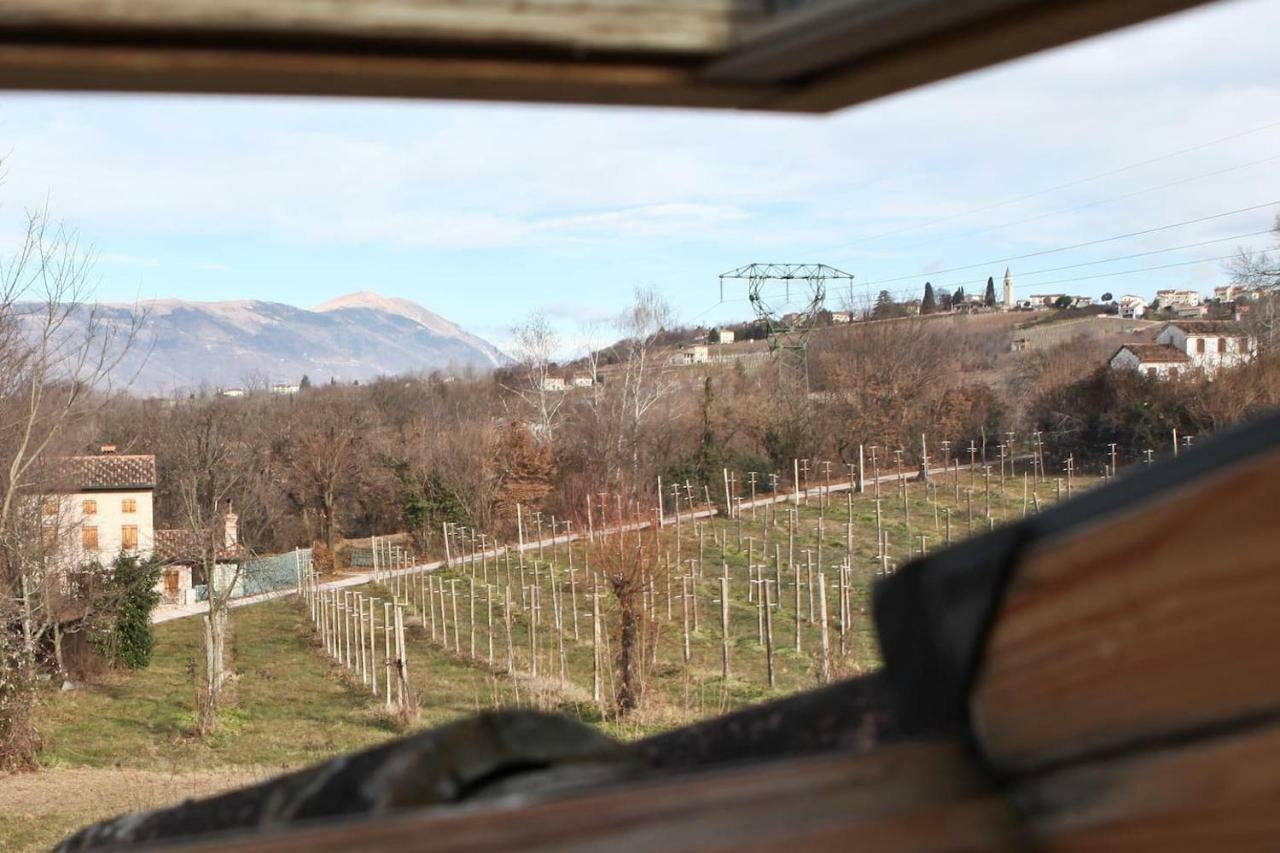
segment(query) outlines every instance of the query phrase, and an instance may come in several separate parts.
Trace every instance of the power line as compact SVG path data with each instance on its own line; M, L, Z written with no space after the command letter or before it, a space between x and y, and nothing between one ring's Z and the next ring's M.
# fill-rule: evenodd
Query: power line
M1059 253L1151 234L1268 208L1280 205L1280 199L1268 202L1197 218L1150 228L1077 243L1050 249L993 259L978 263L932 271L931 275L959 272ZM921 274L915 274L868 282L861 286L866 287L888 284L920 278Z
M996 232L1013 227L1126 200L1150 193L1260 165L1280 159L1280 155L1275 155L1250 162L1176 180L1126 193L1121 195L1089 202L1071 207L1048 212L1025 218L948 236L943 238L903 247L902 251L906 251L958 239Z
M1165 248L1056 267L1025 271L1018 271L1017 278L1022 279L1026 277L1116 262L1206 246L1273 233L1271 228L1259 231ZM939 284L934 287L951 287L985 284L985 278Z
M1170 159L1247 136L1280 127L1280 122L1273 122L1262 126L1133 163L1105 172L1077 179L943 217L919 224L859 238L849 245L854 245L929 227L956 219L996 209L1047 194L1116 175L1144 166Z

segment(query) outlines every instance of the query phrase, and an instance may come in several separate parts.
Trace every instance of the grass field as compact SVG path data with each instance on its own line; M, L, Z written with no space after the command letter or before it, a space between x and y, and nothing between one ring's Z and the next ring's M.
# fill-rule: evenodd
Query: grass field
M109 673L88 687L69 692L48 691L39 710L43 771L0 779L0 850L40 849L93 820L238 786L399 735L404 731L353 673L327 658L303 603L290 597L233 611L229 649L231 680L216 732L204 738L194 737L194 663L200 654L198 618L156 625L156 655L150 668L132 673ZM742 547L738 546L739 523L723 520L681 524L681 571L673 571L670 619L664 574L650 603L655 619L656 664L648 669L642 707L622 723L605 719L592 699L591 611L581 545L574 545L579 640L573 637L568 545L526 554L525 582L533 586L535 560L543 605L537 677L530 674L529 607L512 608L513 667L507 670L505 628L495 607L494 662L489 665L485 576L495 583L507 569L493 560L479 566L474 657L469 602L472 566L456 566L438 576L458 580L460 633L452 623L447 648L415 606L407 610L407 656L410 678L421 705L413 731L492 707L526 706L561 711L627 739L818 685L820 629L808 616L807 572L802 572L801 652L795 652L795 572L786 566L787 514L782 506L770 525L763 509L742 514ZM881 568L875 541L875 500L871 494L855 497L853 570L849 573L852 613L843 656L839 652L837 566L846 558L847 499L836 492L825 509L822 564L826 569L833 675L845 677L880 665L868 612L870 587ZM908 542L918 552L922 533L929 551L943 544L948 508L954 540L970 532L968 489L974 486L972 531L985 530L985 482L961 473L958 501L954 479L942 478L929 495L923 486L908 486L906 516L897 485L881 485L881 525L888 534L891 566L908 559ZM758 641L759 607L747 598L750 576L778 577L772 559L759 574L748 570L747 550L757 557L767 529L769 541L783 550L782 599L773 610L776 685L767 687L765 651ZM701 549L702 572L697 586L698 629L690 634L690 662L683 660L683 608L677 591ZM725 565L731 577L731 678L722 680L718 576ZM798 509L794 548L797 564L817 550L818 500ZM992 517L998 521L1022 515L1022 485L992 486ZM605 593L601 601L606 629L616 625L616 603ZM675 563L675 531L663 531L664 562ZM564 609L559 633L554 631L552 596L559 593ZM614 690L612 666L603 669L606 706ZM388 598L386 587L370 585L357 591ZM1045 483L1039 499L1051 503L1054 489ZM564 638L564 682L557 653ZM401 597L417 604L416 593L405 591Z

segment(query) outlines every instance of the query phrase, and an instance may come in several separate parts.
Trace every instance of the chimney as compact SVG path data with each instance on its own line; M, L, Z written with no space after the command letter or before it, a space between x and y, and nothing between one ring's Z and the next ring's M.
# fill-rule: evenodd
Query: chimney
M114 444L104 444L100 446L100 455L116 455L117 451L117 446Z
M227 509L223 517L224 525L224 547L230 549L238 545L238 516L233 512L231 501L228 501Z

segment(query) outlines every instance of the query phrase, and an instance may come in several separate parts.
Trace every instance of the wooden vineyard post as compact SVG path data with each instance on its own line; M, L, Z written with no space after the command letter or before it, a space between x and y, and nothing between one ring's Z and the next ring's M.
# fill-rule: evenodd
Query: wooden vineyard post
M691 566L690 579L691 600L692 622L693 630L696 635L700 630L700 622L698 600L698 594L696 582L701 575L701 570L699 563L696 574Z
M773 626L770 590L770 585L766 582L763 588L763 600L766 625L766 647L768 682L768 687L773 688L775 684L774 650L773 643Z
M722 662L722 680L726 682L729 678L730 668L730 617L729 600L730 588L727 562L723 567L722 576L720 580L721 594Z
M343 594L343 620L344 642L344 660L346 668L352 669L354 665L354 658L352 646L354 613L353 606L353 593L347 589Z
M816 624L816 614L814 588L814 570L813 557L812 553L806 550L804 553L805 557L805 583L807 592L808 610L808 620L810 624Z
M764 623L765 619L764 610L764 587L767 582L761 574L757 581L758 586L756 599L757 609L758 637L758 644L764 645Z
M846 578L850 561L846 561L838 567L838 597L840 612L839 630L840 654L842 659L846 653L846 639L849 627L850 605L849 592Z
M598 584L598 577L592 574L592 585L591 590L593 623L592 628L593 670L593 701L600 705L602 698L601 648L601 619Z
M864 448L862 444L858 444L856 488L857 493L861 494L865 492L865 465Z
M376 697L379 692L376 661L376 641L377 637L376 624L376 599L371 598L369 602L368 628L369 658L369 683L372 695Z
M441 644L447 649L449 645L449 626L447 612L445 586L446 579L442 577L437 579L437 589L439 593L438 602L441 630Z
M384 639L384 670L385 692L385 706L389 711L392 707L392 690L393 686L392 669L393 664L391 639L392 631L392 603L384 603L383 635Z
M794 598L795 652L798 654L802 652L801 611L801 582L800 567L798 563L793 566L795 593ZM779 588L779 597L781 601L781 588Z
M354 598L355 637L358 650L356 658L356 668L361 680L362 685L367 684L368 676L366 664L366 649L364 639L363 598L362 593L355 593Z
M945 532L945 541L948 546L952 543L951 526L951 507L944 508Z
M821 661L821 671L822 681L825 683L830 681L830 653L828 619L826 586L824 573L819 567L818 574L818 589L822 660Z
M794 471L793 476L794 489L793 490L793 504L798 507L800 504L800 482L799 459L793 457L793 467Z
M529 589L529 652L530 656L529 669L530 678L536 678L538 674L537 633L539 606L539 588L535 586Z
M487 615L486 624L487 632L487 662L491 670L494 666L493 608L493 598L497 588L496 585L486 585L486 603Z
M397 662L396 666L397 676L397 695L401 711L409 706L408 695L408 680L406 647L404 634L403 605L397 604L395 611L396 648Z
M572 540L567 545L568 559L568 569L570 581L573 634L575 643L579 641L579 620L576 590L576 574L573 564L573 559Z
M683 637L683 660L686 666L689 664L691 658L690 635L690 630L689 597L687 591L687 582L691 579L685 576L681 576L681 589Z
M505 630L507 666L508 673L515 675L515 660L511 621L512 598L510 584L504 586L504 600L503 615Z
M474 572L468 580L468 601L469 623L469 655L472 659L476 659L476 640L477 628L475 616L475 576Z
M450 583L451 613L453 624L454 652L460 656L461 651L460 634L460 623L458 613L457 578L451 578Z
M517 528L518 538L517 557L520 581L520 592L521 600L520 605L523 610L527 605L525 586L524 555L525 547L523 530L522 511L520 504L517 503Z

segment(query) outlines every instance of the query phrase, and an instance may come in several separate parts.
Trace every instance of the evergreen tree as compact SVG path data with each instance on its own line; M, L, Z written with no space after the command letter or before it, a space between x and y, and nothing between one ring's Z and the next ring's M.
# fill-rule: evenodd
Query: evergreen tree
M939 311L946 312L951 310L952 306L952 295L946 288L939 288L936 292L936 299Z
M926 282L923 295L920 306L920 312L922 315L935 313L937 310L937 304L933 287L930 282Z
M996 304L996 296L993 277L989 277L986 286L986 290L984 296L984 304L988 307L994 307Z
M963 308L966 301L966 295L963 287L958 287L952 297L952 306L955 308Z
M299 385L299 389L307 389L311 388L312 383L308 376L304 374L301 379Z
M135 555L122 554L116 559L109 581L113 602L112 615L103 632L96 638L98 647L113 666L131 669L146 668L150 663L154 645L151 620L151 613L162 597L155 587L164 571L161 562L155 559L143 560Z

